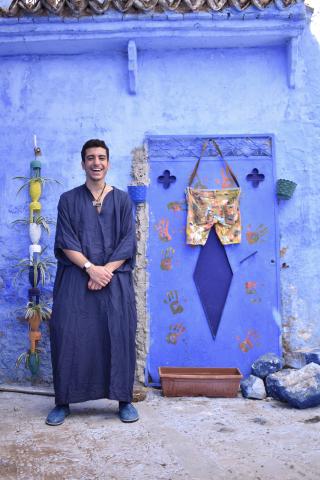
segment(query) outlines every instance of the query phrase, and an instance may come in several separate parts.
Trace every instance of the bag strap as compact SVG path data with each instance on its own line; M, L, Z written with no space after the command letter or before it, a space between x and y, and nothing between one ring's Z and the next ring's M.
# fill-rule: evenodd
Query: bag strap
M203 143L201 153L199 159L198 159L194 168L190 176L188 186L190 187L192 184L196 175L197 175L197 171L201 160L207 148L209 143L211 142L214 147L223 161L225 165L226 171L231 177L237 187L240 188L240 186L236 176L232 170L230 166L224 157L218 144L215 139L211 138L212 139L207 140Z

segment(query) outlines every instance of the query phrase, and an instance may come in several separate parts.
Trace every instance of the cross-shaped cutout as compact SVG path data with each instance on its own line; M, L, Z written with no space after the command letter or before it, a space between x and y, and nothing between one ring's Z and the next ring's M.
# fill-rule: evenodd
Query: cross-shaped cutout
M170 171L169 170L165 170L162 176L161 174L158 178L158 182L163 184L164 189L168 189L170 186L170 184L175 182L176 181L176 177L172 175L170 175Z
M265 175L258 172L260 171L256 168L254 168L251 173L246 176L246 178L247 180L252 182L252 186L256 188L257 187L258 187L260 182L264 181L265 177Z

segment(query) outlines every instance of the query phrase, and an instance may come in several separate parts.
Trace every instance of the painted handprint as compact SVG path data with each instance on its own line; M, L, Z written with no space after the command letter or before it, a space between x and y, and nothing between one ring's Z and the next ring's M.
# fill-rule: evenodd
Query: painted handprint
M174 212L179 212L187 209L187 205L185 200L181 201L173 201L168 203L167 206L168 209L173 211Z
M166 336L166 341L171 344L177 344L179 338L186 330L186 329L182 323L175 323L177 324L170 325L169 330L170 328L169 332Z
M167 271L172 269L172 259L175 252L176 251L172 248L170 247L162 251L162 256L161 260L160 267L162 270L167 270Z
M246 283L245 281L245 285L246 293L249 294L255 294L257 293L256 289L257 285L257 282L253 281L247 281Z
M179 303L178 294L177 290L171 290L173 291L168 291L166 295L167 298L163 302L169 304L171 311L174 315L177 314L182 313L184 309L182 305Z
M244 283L246 284L245 285L246 292L249 296L250 294L250 302L255 304L260 303L262 301L258 294L257 283L258 282L252 281L248 281Z
M250 225L248 225L246 235L247 240L249 244L254 244L261 240L262 237L266 235L268 231L268 227L262 224L260 224L256 230L252 230Z
M166 242L171 240L172 238L169 232L169 220L167 219L161 219L155 227L156 230L158 231L159 239Z
M234 181L230 175L224 170L226 169L221 168L221 179L215 179L215 181L217 184L221 184L221 188L223 189L232 187L233 185L234 187Z
M257 331L255 330L248 330L247 334L245 339L239 343L239 347L242 351L242 352L246 353L253 348L255 344L257 344L259 339L259 335ZM240 337L237 337L237 340L240 341Z

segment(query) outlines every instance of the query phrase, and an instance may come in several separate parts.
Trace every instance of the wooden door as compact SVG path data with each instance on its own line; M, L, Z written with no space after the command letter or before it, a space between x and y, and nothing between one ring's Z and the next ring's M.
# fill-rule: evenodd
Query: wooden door
M199 296L200 291L194 277L202 247L187 245L185 232L187 209L185 198L185 189L204 142L209 136L152 136L148 138L148 149L151 182L148 197L150 212L148 250L148 265L149 275L148 304L150 319L150 342L147 363L148 384L159 384L158 366L185 366L238 367L243 374L248 374L253 361L263 353L270 352L280 354L279 305L277 206L275 194L274 154L273 139L271 135L247 136L214 136L240 183L241 195L242 240L240 244L221 246L220 271L214 267L216 251L202 263L200 275L204 287L208 287L204 299ZM231 179L216 151L210 146L201 161L196 179L198 186L213 189L224 189L233 187ZM225 296L223 310L214 335L206 314L206 302L214 302L218 295ZM224 268L231 270L231 284L226 286Z

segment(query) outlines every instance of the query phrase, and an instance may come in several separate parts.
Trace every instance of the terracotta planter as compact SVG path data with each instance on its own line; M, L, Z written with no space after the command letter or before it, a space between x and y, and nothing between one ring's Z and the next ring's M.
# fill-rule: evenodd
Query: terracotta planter
M41 332L39 331L29 331L30 348L30 352L33 353L35 353L36 349L36 342L40 340L41 338Z
M243 377L238 368L203 368L181 367L159 367L159 372L164 396L197 396L220 397L236 397L239 389L240 381Z
M40 314L36 313L34 313L34 314L29 320L30 329L34 332L36 332L39 328L41 321L41 319Z

